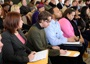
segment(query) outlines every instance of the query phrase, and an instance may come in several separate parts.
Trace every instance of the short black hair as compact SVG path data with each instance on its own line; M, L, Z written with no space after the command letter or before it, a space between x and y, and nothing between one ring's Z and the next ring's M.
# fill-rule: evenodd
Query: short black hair
M47 11L50 12L52 14L54 14L54 10L52 9L56 8L56 6L51 8Z

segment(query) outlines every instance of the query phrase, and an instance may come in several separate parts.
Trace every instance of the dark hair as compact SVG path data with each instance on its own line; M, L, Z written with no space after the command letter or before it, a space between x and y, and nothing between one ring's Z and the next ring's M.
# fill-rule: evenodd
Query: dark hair
M88 14L87 16L86 11L89 7L87 6L83 6L81 9L81 15L80 15L84 20L89 17L88 16Z
M71 14L71 13L76 11L72 8L68 8L68 10L67 8L63 14L63 17L67 17L67 14Z
M41 12L38 16L38 22L41 23L41 20L47 20L50 15L51 17L51 15L48 11L45 11Z
M40 4L40 2L38 1L36 1L36 4Z
M86 16L87 15L86 12L86 10L90 7L86 6L83 6L81 9L81 15Z
M17 12L9 12L6 16L4 21L3 24L4 28L10 32L11 33L15 33L15 29L18 29L20 19L21 15Z
M56 8L56 6L51 8L47 11L50 12L52 14L54 14L54 10L52 9Z

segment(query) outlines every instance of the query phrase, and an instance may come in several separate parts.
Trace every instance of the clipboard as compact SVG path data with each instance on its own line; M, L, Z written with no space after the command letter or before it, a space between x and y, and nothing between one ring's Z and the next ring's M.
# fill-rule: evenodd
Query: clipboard
M80 55L80 52L79 51L75 51L67 50L67 53L63 55L59 55L62 56L72 57L76 57Z
M46 58L39 60L38 60L34 62L29 62L26 64L48 64L48 52Z

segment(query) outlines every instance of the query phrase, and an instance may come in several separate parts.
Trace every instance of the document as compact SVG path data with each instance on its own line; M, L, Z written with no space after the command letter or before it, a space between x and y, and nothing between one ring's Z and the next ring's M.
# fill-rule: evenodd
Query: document
M72 57L76 57L80 55L80 52L76 51L67 50L67 53L63 55L63 54L59 56L65 56Z
M29 62L34 62L39 60L44 59L47 57L48 51L49 50L42 50L44 51L40 51L36 53L34 59Z
M80 42L67 42L64 44L80 44Z

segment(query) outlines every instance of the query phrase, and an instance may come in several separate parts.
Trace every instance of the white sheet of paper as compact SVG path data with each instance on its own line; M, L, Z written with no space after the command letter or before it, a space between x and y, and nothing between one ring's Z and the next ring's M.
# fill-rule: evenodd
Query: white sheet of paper
M40 51L36 53L34 59L29 62L32 62L36 61L46 58L47 54L48 54L48 50L42 50L44 51Z
M80 44L80 42L67 42L64 44Z

